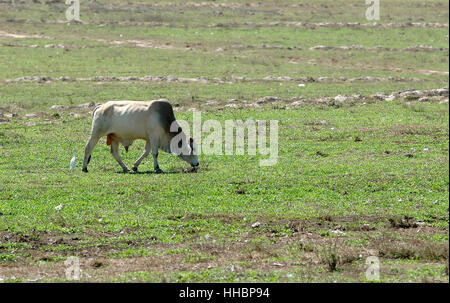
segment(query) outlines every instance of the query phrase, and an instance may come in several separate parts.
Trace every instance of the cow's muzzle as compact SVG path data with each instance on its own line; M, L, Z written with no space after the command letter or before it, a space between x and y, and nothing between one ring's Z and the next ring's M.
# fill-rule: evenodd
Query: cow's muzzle
M192 167L198 167L199 165L199 163L195 163L197 164L191 164Z

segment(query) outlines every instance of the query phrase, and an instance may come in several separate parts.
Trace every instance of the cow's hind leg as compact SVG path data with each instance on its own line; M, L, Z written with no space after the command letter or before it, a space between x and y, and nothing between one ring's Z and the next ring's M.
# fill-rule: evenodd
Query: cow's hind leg
M132 170L136 172L138 169L138 167L145 157L147 157L150 152L151 148L150 142L147 139L144 152L140 157L134 164Z
M91 158L91 154L100 137L96 135L92 135L85 148L85 151L83 164L82 171L84 172L88 172L87 167L87 166L89 163Z
M122 161L119 154L119 144L117 141L113 140L111 143L111 153L122 168L124 172L128 172L129 171L125 164Z

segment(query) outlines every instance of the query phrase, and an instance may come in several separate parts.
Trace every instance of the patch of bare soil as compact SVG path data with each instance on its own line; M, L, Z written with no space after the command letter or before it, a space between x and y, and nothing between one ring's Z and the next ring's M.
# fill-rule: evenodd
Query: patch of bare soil
M77 109L86 109L93 108L102 104L103 103L98 103L91 102L82 104L76 105L54 105L49 109L58 110Z
M341 46L330 46L319 45L308 48L309 50L316 51L365 51L370 51L397 52L439 52L441 51L448 52L449 49L440 47L440 48L424 45L411 46L404 48L393 48L381 46L369 47L365 47L361 45ZM302 50L302 47L292 46L273 46L263 44L259 46L255 46L247 45L249 46L239 45L235 45L231 47L234 49L271 49L294 50ZM224 47L223 50L227 50Z
M318 28L324 27L327 28L406 28L411 27L434 28L447 28L449 27L448 23L438 23L416 22L394 23L361 23L357 22L353 23L335 22L287 22L275 21L273 22L265 22L261 23L255 22L231 23L224 24L220 23L209 25L207 27L295 27Z
M200 28L204 27L209 28L215 28L220 27L227 28L248 27L252 28L271 27L287 27L310 28L395 28L409 28L413 27L428 28L448 28L450 24L446 23L418 22L388 23L381 23L337 22L307 22L285 21L259 22L239 22L203 24L197 24L193 26L190 26L182 24L176 24L168 22L154 21L115 21L89 22L83 21L82 23L86 25L94 25L103 26L107 25L130 26L161 27L184 28L193 27ZM14 23L23 23L32 24L36 23L55 24L64 24L68 23L67 20L44 20L16 19L8 19L7 22ZM268 13L276 14L276 11L264 11Z
M212 100L197 104L199 108L191 108L187 111L200 111L209 109L220 110L228 108L257 108L265 106L271 106L274 108L286 109L308 105L321 105L337 107L341 107L347 105L398 100L404 100L407 106L412 106L417 103L426 102L438 102L442 104L448 103L449 95L448 87L439 89L423 90L416 90L412 89L395 92L389 94L380 92L367 96L359 94L347 95L338 95L334 97L307 98L301 97L283 98L275 96L265 96L252 101L233 99L223 102ZM94 108L102 103L89 102L77 105L53 105L50 109L56 111L64 111L71 110L69 116L77 118L80 117L80 113L86 114L91 113ZM42 118L46 115L33 113L22 116L17 113L21 110L13 107L4 108L0 107L0 115L1 123L9 123L11 118L16 118L21 119L25 118L30 119L38 116ZM187 110L182 106L189 106L185 102L179 101L173 104L175 111L183 111ZM411 132L412 130L404 130L397 128L386 131L399 132ZM47 118L58 118L61 116L57 113L53 113L53 116ZM54 123L47 119L48 123ZM363 132L372 130L360 130ZM427 129L422 131L428 132Z
M395 92L388 94L381 92L376 93L368 96L364 96L360 94L346 95L338 95L334 97L307 98L301 97L296 97L285 99L274 96L266 96L252 101L232 99L225 103L212 100L207 101L203 104L198 104L203 108L213 108L217 110L228 108L257 108L268 105L272 106L277 106L284 109L307 105L322 105L338 107L360 103L377 102L399 100L405 100L407 105L411 102L433 102L448 103L449 95L448 87L444 88L428 90L406 90ZM54 110L79 109L90 109L101 104L92 102L84 104L72 106L62 105L54 105L50 108ZM178 103L174 105L176 111L181 111L185 109ZM197 111L202 109L192 108L189 111Z
M170 254L170 255L138 257L117 259L95 255L88 257L79 257L80 275L80 281L107 281L111 278L130 272L144 271L159 272L160 273L191 269L180 261L185 257L179 254ZM14 264L0 264L0 276L4 279L20 279L25 281L34 282L42 280L63 279L67 278L66 273L70 273L70 268L71 263L66 264L62 261L57 262L38 263L28 264L24 263ZM45 257L42 261L46 261Z
M49 39L49 37L41 35L32 35L24 34L10 33L3 31L0 30L0 37L14 38L18 39L29 38L40 38Z
M402 235L400 241L397 237L385 236L375 241L379 256L384 258L395 259L408 259L417 260L417 259L433 261L448 261L449 257L449 250L448 243L438 243L417 238L417 231L415 235Z
M60 278L65 279L68 266L62 261L54 261L56 257L79 256L82 281L103 281L132 272L152 272L160 275L164 282L164 275L178 271L193 271L206 270L218 267L238 272L251 269L266 272L289 270L300 267L316 274L318 269L327 271L342 270L344 275L352 275L357 280L362 270L352 262L374 255L387 259L413 259L419 262L448 262L448 243L440 243L424 240L423 236L449 233L421 222L416 222L411 218L399 218L386 215L346 216L326 216L309 220L295 219L260 218L257 225L245 220L240 216L224 214L212 215L187 214L171 218L175 220L194 220L200 218L219 218L225 224L241 221L247 232L237 234L234 240L215 242L213 237L198 236L194 233L185 243L175 244L161 244L153 236L147 239L129 240L118 237L138 230L125 230L121 233L101 233L89 231L83 234L67 234L32 232L27 234L0 232L1 242L27 243L28 247L16 251L28 256L15 262L5 262L0 265L0 278L15 278L31 281ZM157 253L146 256L135 256L124 258L111 258L111 253L117 253L126 248L117 248L116 243L127 244L127 248L144 248ZM365 246L349 246L347 241L360 239L362 235L370 241ZM73 249L54 251L45 248L56 245L65 245ZM288 257L277 263L273 259L281 256ZM260 241L262 235L274 241ZM98 238L107 239L100 244L94 241ZM292 232L288 235L282 235L286 229Z
M13 117L18 115L17 113L24 110L23 109L23 108L13 105L11 106L0 106L0 112L1 116L0 117Z
M211 52L215 53L227 50L227 47L215 49L209 49L205 46L198 47L194 43L190 43L183 46L178 46L168 43L162 44L158 41L133 39L123 40L113 40L99 39L84 37L86 39L111 45L122 46L127 46L143 48L174 50ZM342 46L330 46L319 45L308 48L309 50L316 51L373 51L396 52L449 52L448 48L441 48L425 45L410 46L405 48L393 48L380 46L370 47L365 47L360 45ZM235 45L231 46L231 49L272 49L295 50L302 50L302 48L295 46L272 46L263 44L259 46L245 45ZM55 39L46 36L38 35L16 34L0 31L0 37L25 38L36 38ZM70 45L60 44L46 44L44 48L60 48L69 51L70 49L85 48L91 48L94 46L78 46L74 44ZM35 44L31 45L16 43L2 43L0 46L11 47L21 47L38 48L39 46ZM435 71L423 71L430 74L439 73Z
M102 39L93 39L94 41L106 43L113 45L132 45L136 47L146 48L159 49L181 50L189 50L193 49L189 46L185 47L179 47L168 44L160 44L154 41L150 40L139 40L135 39L129 40L113 40L113 41Z
M24 82L28 82L49 83L57 81L65 82L82 81L105 82L174 82L178 83L227 84L246 82L250 82L254 83L261 82L287 82L308 83L329 83L352 82L382 82L386 81L397 82L417 82L424 81L418 78L390 77L371 77L371 76L352 78L338 77L301 77L279 76L267 76L263 78L253 78L241 76L232 76L224 78L220 78L216 77L212 78L203 76L193 78L177 77L169 75L167 76L149 76L98 76L79 78L73 78L66 76L64 76L53 78L46 76L28 76L11 79L5 79L3 83Z
M238 100L233 100L222 106L225 107L235 108L258 107L265 104L279 105L282 108L289 108L313 104L341 107L346 104L350 104L373 102L399 100L423 102L433 102L448 103L449 95L448 87L440 89L424 90L416 90L412 89L395 92L388 94L381 92L376 93L368 96L364 96L360 94L346 95L338 95L334 97L307 98L301 97L294 97L289 99L285 99L274 96L268 96L258 99L253 102L242 101L237 103Z
M365 47L360 45L344 46L326 46L320 45L309 48L309 50L316 50L349 51L357 50L362 51L375 51L398 52L430 52L443 51L448 52L449 48L440 48L424 45L410 46L402 49L398 48L393 48L380 46L370 47Z
M49 108L54 112L42 112L44 111L29 113L21 113L24 109L13 106L5 107L0 107L0 119L4 118L5 119L12 118L20 120L24 120L37 119L44 120L44 123L53 123L52 119L53 120L61 118L61 114L53 111L63 111L72 110L76 112L66 112L69 117L79 118L81 115L79 114L85 114L92 113L92 110L101 103L88 102L90 103L79 104L77 105L54 105ZM28 122L32 124L26 126L33 126L37 124L34 122Z
M37 45L24 44L14 43L0 43L0 47L21 47L32 48L36 48L39 46Z
M428 75L449 75L449 72L443 71L427 70L418 70L417 72L421 74Z

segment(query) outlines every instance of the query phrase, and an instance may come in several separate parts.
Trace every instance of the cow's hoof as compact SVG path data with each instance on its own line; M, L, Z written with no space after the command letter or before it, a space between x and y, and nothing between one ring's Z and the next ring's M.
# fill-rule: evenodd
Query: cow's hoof
M122 172L126 173L130 172L128 168L126 168L122 170L124 171Z
M137 173L138 169L137 167L133 167L132 169L135 173L136 171Z
M88 172L87 168L83 168L82 171L83 172L87 173Z
M163 173L163 170L159 168L155 169L155 172L159 174L159 173Z

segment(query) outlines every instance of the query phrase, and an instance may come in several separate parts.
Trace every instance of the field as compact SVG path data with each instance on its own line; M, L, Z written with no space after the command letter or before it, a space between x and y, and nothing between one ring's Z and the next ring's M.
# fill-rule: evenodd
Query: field
M366 3L360 0L276 1L228 0L218 1L136 1L114 0L80 1L81 22L68 22L64 14L68 6L63 0L5 1L0 1L0 282L49 282L72 281L66 274L72 256L79 258L82 282L368 282L366 258L379 257L379 282L449 282L449 181L448 2L443 0L381 0L379 22L365 19ZM199 155L200 167L196 172L187 173L188 163L161 151L159 159L163 174L155 174L151 155L142 163L138 172L123 173L102 137L94 151L87 175L81 171L84 148L90 135L93 105L111 100L151 100L165 97L173 104L177 118L192 122L194 110L202 112L202 120L215 119L224 124L226 120L278 120L278 162L273 166L259 166L262 155ZM144 141L136 141L126 154L121 147L121 156L129 168L143 151ZM68 170L73 148L77 150L77 169Z

